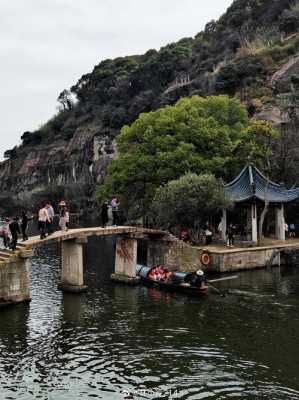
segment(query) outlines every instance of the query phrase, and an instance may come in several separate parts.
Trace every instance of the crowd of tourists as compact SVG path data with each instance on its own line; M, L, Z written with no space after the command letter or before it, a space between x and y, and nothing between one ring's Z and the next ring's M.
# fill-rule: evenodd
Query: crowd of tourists
M70 214L65 201L61 200L59 203L57 208L58 214L55 212L54 208L50 202L43 202L40 207L37 213L37 220L38 224L37 227L40 235L40 239L43 239L55 232L55 218L57 215L59 219L58 226L63 231L67 231L69 228L70 218ZM11 217L5 217L2 222L0 219L0 237L2 238L4 247L12 250L16 250L17 243L20 237L22 237L22 242L28 240L28 234L27 234L29 222L35 219L33 215L29 215L24 209L19 216ZM109 201L104 201L101 207L101 217L102 227L106 227L109 221L109 210L111 210L112 216L112 225L115 226L119 225L120 221L120 200L115 196Z
M70 218L70 214L65 201L61 200L58 205L56 214L54 208L50 202L43 202L37 212L37 227L41 240L54 233L55 229L55 217L58 216L59 220L58 225L61 231L67 231L69 228ZM5 217L2 221L0 218L0 238L2 238L4 247L8 249L15 250L19 239L22 238L22 241L28 241L28 234L27 234L29 222L35 219L33 215L28 215L27 211L23 210L20 215L13 217ZM115 196L109 201L105 201L101 207L101 214L102 226L105 228L109 221L109 210L111 210L112 216L112 225L115 226L119 225L120 221L120 200Z
M213 240L217 234L215 227L210 223L206 222L202 227L200 230L200 241L204 240L205 244L208 245L212 244ZM180 240L181 240L192 245L196 245L196 240L193 239L189 231L186 227L182 227L180 231L179 236Z
M220 222L217 228L212 224L207 221L200 230L200 242L204 241L205 245L210 245L216 240L222 240L223 236L222 235L222 223ZM241 239L246 240L246 236L247 234L242 227L239 227L231 222L227 227L225 233L226 240L226 244L229 248L234 246L235 237L238 233L240 235ZM197 244L196 240L193 239L188 229L184 227L180 229L179 237L180 239L192 245Z
M55 212L53 206L49 203L43 203L38 213L38 229L40 233L40 238L43 239L48 235L51 235L54 231L54 222ZM62 231L67 231L69 228L70 216L69 211L64 200L61 200L58 206L59 212L59 226Z
M20 236L21 236L23 242L28 240L28 223L34 219L34 215L29 215L24 209L20 216L10 217L5 217L0 226L0 237L2 238L4 247L8 249L15 250ZM54 225L55 213L54 209L50 202L43 202L37 214L38 228L41 240L47 236L54 233L55 229ZM64 200L61 200L58 206L59 226L62 231L66 231L69 227L70 217L69 211Z
M27 231L29 221L34 218L28 216L25 211L22 211L21 216L17 216L12 218L7 216L2 222L0 230L0 237L2 238L4 247L15 251L19 237L21 234L24 241L28 240Z
M196 241L192 236L189 231L186 227L181 228L179 235L180 239L192 245L199 243L204 241L205 245L210 245L215 241L219 243L223 241L225 236L225 243L227 247L234 247L236 237L242 242L247 241L251 234L251 233L244 224L236 224L232 222L227 225L225 231L223 231L224 228L221 221L217 228L213 225L208 222L200 228L200 240ZM292 222L284 224L285 234L286 238L295 238L297 233L298 226Z

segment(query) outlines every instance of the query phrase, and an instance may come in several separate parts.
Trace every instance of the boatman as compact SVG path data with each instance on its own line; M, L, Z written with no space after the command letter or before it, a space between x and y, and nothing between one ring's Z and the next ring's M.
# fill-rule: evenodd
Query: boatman
M189 273L185 276L183 285L186 286L190 286L195 287L202 288L205 286L206 280L204 273L201 269L200 269L195 272L191 273Z

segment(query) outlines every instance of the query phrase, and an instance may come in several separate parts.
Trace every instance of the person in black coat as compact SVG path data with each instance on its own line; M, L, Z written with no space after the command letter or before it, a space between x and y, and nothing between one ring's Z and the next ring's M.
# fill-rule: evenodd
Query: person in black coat
M21 222L21 228L22 232L23 240L24 241L28 240L27 232L28 224L29 221L33 219L31 218L30 218L26 215L25 211L22 211Z
M102 204L101 209L101 215L102 227L105 228L106 224L107 224L109 219L108 216L108 207L109 209L108 202L106 201Z
M194 287L202 288L205 284L206 280L204 273L202 270L198 270L198 271L192 273L188 273L185 277L184 280L184 284L187 285Z
M18 217L15 217L9 226L12 238L11 245L11 250L15 251L16 249L18 238L18 234L20 234L21 233L18 220L19 221Z
M227 240L227 246L229 247L233 247L234 243L235 234L236 232L236 228L234 224L230 223L228 227L226 232Z

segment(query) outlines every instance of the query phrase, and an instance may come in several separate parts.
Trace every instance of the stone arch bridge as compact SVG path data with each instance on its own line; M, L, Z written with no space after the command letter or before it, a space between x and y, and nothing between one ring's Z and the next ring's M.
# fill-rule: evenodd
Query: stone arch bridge
M34 249L47 243L56 242L61 245L62 265L60 288L65 291L78 292L86 290L84 283L83 266L83 248L89 237L94 236L116 236L115 257L115 270L112 276L113 280L131 284L136 283L137 245L138 240L146 241L147 261L148 266L159 264L165 265L173 270L190 271L200 268L219 273L237 271L256 268L263 268L270 263L274 265L280 264L281 260L280 255L298 251L299 245L299 239L294 239L286 242L276 241L261 246L228 248L224 246L215 246L203 247L191 246L179 240L166 231L154 230L141 227L120 226L118 227L72 229L66 232L57 232L42 240L38 237L32 237L27 241L18 245L16 251L0 250L0 306L30 301L31 297L30 290L30 279L31 259L34 254ZM208 252L211 260L210 265L202 265L201 258L203 252Z
M42 240L38 236L32 237L27 241L19 244L16 251L0 250L0 305L12 304L31 300L30 289L30 279L31 259L34 254L34 249L49 243L57 242L61 244L62 273L59 287L63 290L73 292L78 292L86 290L84 283L83 266L83 247L91 236L116 236L115 259L115 269L112 279L126 283L133 284L139 280L136 276L137 252L137 240L147 240L147 261L148 265L166 262L165 255L176 252L177 255L185 245L169 233L164 231L149 229L141 227L119 226L103 228L98 227L74 229L56 232ZM175 267L179 264L178 260L174 260ZM171 262L169 257L167 261L169 266ZM177 249L173 252L168 250Z

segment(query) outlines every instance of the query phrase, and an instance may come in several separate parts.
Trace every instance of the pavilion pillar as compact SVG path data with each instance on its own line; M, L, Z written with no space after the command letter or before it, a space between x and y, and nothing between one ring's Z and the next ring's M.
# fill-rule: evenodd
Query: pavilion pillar
M221 237L224 242L226 242L226 238L227 224L227 210L225 209L222 210L221 228Z
M275 208L275 236L277 240L282 240L283 242L286 238L285 237L285 224L284 211L284 207L282 203L281 206Z
M258 241L258 234L257 217L257 208L255 203L251 205L251 220L252 242L257 243Z
M247 209L247 213L246 228L247 228L246 231L247 232L246 239L247 241L251 241L252 239L252 219L251 214L252 212L251 207Z

